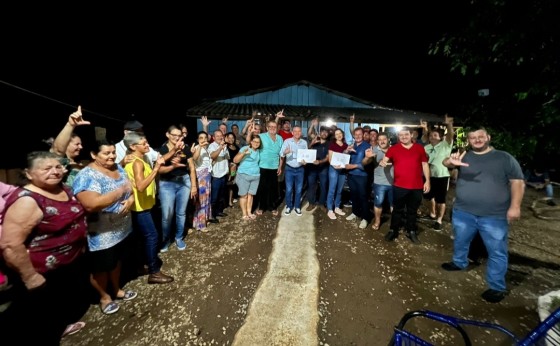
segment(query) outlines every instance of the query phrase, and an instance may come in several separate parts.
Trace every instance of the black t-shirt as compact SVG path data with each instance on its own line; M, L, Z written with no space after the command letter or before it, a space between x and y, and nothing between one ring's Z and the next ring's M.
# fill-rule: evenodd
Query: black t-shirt
M188 159L192 158L192 154L190 151L190 147L185 146L182 150L176 153L175 157L180 155L181 159L181 163L187 165L184 167L178 167L167 173L159 175L161 180L170 180L176 177L180 176L184 176L185 174L189 174L190 171L189 166ZM166 142L158 151L162 156L168 153L169 149ZM173 157L165 162L165 166L169 166L172 165L171 161Z
M228 143L227 148L229 155L229 163L231 163L233 162L233 158L239 153L240 149L240 147L235 144L233 145L234 147L232 150L231 145L230 146Z

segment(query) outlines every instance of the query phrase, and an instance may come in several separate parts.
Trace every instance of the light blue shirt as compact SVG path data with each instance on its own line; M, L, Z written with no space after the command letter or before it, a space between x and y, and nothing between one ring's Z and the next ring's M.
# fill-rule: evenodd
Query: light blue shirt
M294 168L302 167L302 163L297 161L297 153L299 149L309 149L306 141L302 139L296 142L294 138L287 138L284 142L280 151L282 157L286 157L286 164ZM290 147L290 151L287 155L283 153Z

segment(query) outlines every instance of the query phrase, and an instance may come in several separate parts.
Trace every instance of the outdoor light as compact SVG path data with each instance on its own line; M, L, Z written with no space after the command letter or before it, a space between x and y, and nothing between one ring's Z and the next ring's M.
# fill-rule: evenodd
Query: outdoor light
M402 127L403 126L398 125L394 127L396 128L395 129L397 133L401 131Z
M331 119L327 119L325 123L327 127L330 127L336 123Z

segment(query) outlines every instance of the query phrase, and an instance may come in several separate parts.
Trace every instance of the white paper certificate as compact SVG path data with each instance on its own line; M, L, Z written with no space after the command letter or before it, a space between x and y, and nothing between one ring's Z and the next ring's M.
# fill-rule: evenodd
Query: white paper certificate
M329 163L333 166L344 166L347 164L349 164L350 159L350 155L341 153L333 152L331 158L331 162Z
M311 163L315 161L316 159L316 149L298 149L297 152L297 162L300 162L304 161L307 163Z

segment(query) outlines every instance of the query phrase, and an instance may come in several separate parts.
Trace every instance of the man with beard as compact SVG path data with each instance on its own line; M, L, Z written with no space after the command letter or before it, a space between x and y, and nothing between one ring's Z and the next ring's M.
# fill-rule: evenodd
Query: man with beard
M443 161L444 166L451 168L457 167L459 171L456 189L456 201L454 205L452 222L454 230L454 246L453 261L441 264L443 269L449 271L456 271L465 269L469 263L467 258L470 244L476 234L480 234L489 254L486 278L489 289L482 293L482 298L488 302L495 303L499 302L507 295L505 277L508 265L508 232L510 223L520 218L520 209L525 187L523 173L519 164L513 156L506 152L497 150L490 146L490 136L483 127L476 127L469 130L467 136L471 150L461 153L454 153Z
M423 194L430 192L430 172L427 155L423 146L412 142L411 128L404 127L398 131L399 142L389 148L384 157L378 164L382 167L386 167L390 162L394 165L393 199L393 209L391 217L390 231L385 236L385 240L392 241L397 238L401 227L404 226L408 236L412 242L418 244L420 242L417 236L417 212L422 202ZM426 180L423 182L422 174Z

